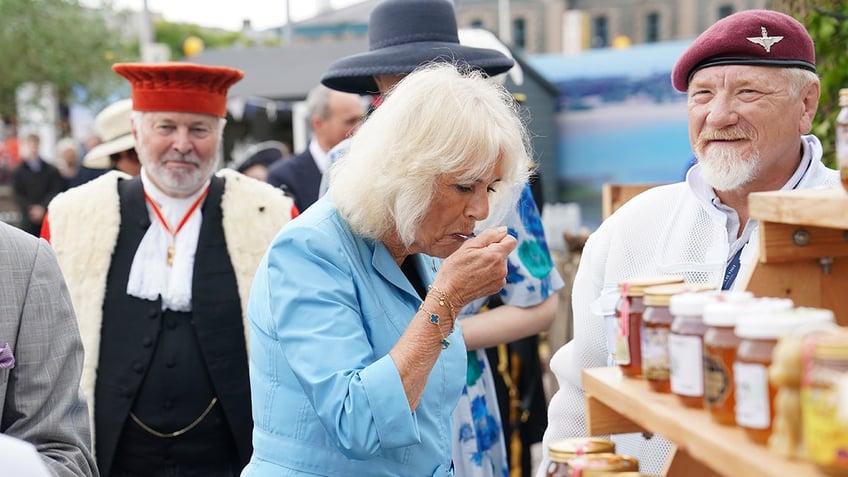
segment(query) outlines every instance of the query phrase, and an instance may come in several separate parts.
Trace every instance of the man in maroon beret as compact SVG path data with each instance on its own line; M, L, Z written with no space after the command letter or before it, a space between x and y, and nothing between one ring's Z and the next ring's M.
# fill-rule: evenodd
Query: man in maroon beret
M102 476L176 476L237 477L252 453L251 439L252 425L246 338L246 304L254 272L273 236L292 217L293 201L274 187L227 169L218 172L228 89L244 76L240 70L183 63L135 64L115 64L112 69L129 81L132 91L131 129L142 170L137 178L115 170L56 197L49 205L47 224L41 233L51 241L67 281L86 351L81 382L93 419L96 460Z
M586 431L585 404L581 383L582 369L615 364L617 326L614 310L619 283L637 277L672 274L694 283L706 283L723 290L745 287L744 281L735 278L748 275L758 255L758 223L748 215L748 195L754 192L840 185L838 173L821 164L822 144L810 132L820 94L813 43L804 26L791 17L774 11L752 10L736 13L720 20L698 37L678 60L671 75L673 86L688 95L689 138L697 163L689 171L684 182L653 188L628 201L591 235L582 254L573 289L574 339L555 353L550 364L561 387L549 404L549 425L544 440L546 445L559 438L583 436ZM637 455L643 473L659 474L670 444L657 435L646 441L639 433L615 437L618 453ZM679 394L700 396L716 391L704 388L703 375L677 376L671 367L672 390ZM684 354L671 356L672 362L702 363L700 346L682 346Z

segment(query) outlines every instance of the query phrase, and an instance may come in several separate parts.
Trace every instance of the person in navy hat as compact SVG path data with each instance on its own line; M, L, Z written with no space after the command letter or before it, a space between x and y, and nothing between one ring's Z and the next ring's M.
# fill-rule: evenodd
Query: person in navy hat
M385 86L381 88L378 82L397 82L398 77L409 74L420 66L433 62L449 62L479 70L491 77L506 72L515 64L513 60L497 50L462 45L459 40L457 24L452 2L445 0L384 0L377 5L371 13L368 25L369 51L339 59L331 64L322 76L321 82L331 89L359 94L377 94L385 91Z
M823 166L821 141L810 133L820 94L813 42L803 25L786 14L765 10L747 10L725 17L696 38L675 64L671 76L673 87L688 95L689 138L697 163L689 170L683 182L653 188L631 199L608 219L587 239L573 287L574 339L556 352L550 363L560 385L549 406L549 422L544 441L546 445L560 438L586 435L586 406L580 380L582 369L615 364L607 347L603 316L612 315L618 284L629 278L662 274L680 275L687 282L712 284L716 289L745 289L745 281L758 257L758 222L749 216L748 195L753 192L838 186L838 172ZM617 439L616 452L638 456L642 473L659 474L670 443L656 435L647 441L638 433Z
M470 363L466 378L466 387L454 412L452 456L457 475L472 477L502 476L510 473L506 429L518 434L518 430L506 425L499 409L497 386L486 349L536 335L549 328L555 317L558 304L557 292L564 284L554 265L545 240L539 211L528 185L517 204L504 221L520 244L508 258L510 270L505 287L491 297L474 301L460 312ZM464 44L460 41L453 4L444 0L384 0L373 9L369 22L369 51L337 60L323 74L322 83L331 88L352 93L389 95L403 78L423 65L435 62L450 62L467 69L482 71L492 79L507 72L515 65L512 58L495 49ZM523 444L524 464L529 464L529 442ZM343 155L345 143L331 152L331 157ZM543 411L533 414L533 423L545 418ZM523 401L521 413L529 416L530 408ZM528 394L517 397L532 402ZM527 382L531 376L521 376Z

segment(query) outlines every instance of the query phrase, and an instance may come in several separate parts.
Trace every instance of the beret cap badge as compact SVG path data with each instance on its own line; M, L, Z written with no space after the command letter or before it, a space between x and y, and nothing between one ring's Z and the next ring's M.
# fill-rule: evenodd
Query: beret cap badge
M759 45L763 47L768 54L771 50L771 46L779 42L783 39L783 36L776 36L772 37L768 36L767 30L765 26L762 26L761 29L762 37L747 37L747 40Z

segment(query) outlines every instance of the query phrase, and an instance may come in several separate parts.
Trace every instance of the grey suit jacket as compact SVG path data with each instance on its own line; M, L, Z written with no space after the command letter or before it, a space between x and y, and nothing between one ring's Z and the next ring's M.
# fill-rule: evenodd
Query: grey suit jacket
M70 297L54 254L47 243L0 221L0 348L8 343L14 357L14 368L0 368L0 432L32 443L53 473L58 476L98 476L92 453L88 411L79 386L83 359L83 348Z

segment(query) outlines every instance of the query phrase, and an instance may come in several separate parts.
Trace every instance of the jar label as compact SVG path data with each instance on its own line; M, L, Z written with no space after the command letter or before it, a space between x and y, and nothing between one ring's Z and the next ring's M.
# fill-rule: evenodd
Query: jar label
M765 429L769 427L771 414L767 370L766 366L760 364L737 362L733 366L736 408L736 422L741 426L751 429Z
M703 343L701 337L697 336L682 335L671 333L668 338L670 365L671 370L670 377L671 390L675 394L683 396L695 397L704 396L703 361Z
M630 349L628 341L628 336L625 335L620 327L617 327L616 334L614 355L616 363L619 365L627 365L631 364Z
M642 364L643 376L648 379L657 380L665 380L669 379L670 373L670 368L668 346L669 329L664 327L657 327L643 326L641 332L641 342Z
M617 330L619 327L619 323L617 315L604 315L605 331L605 335L608 354L607 359L607 366L617 366L617 354L616 350L617 344Z
M724 363L720 356L705 353L703 365L704 367L704 392L705 402L708 407L717 407L722 405L730 394L731 384L731 370Z
M808 458L820 465L842 469L848 469L848 424L837 416L837 405L838 399L836 387L831 384L824 387L802 387L801 394L803 438Z

